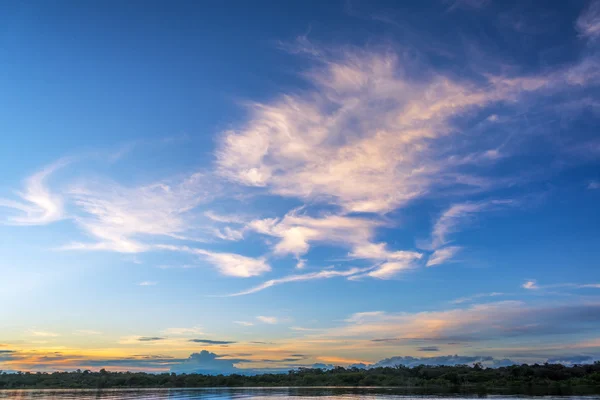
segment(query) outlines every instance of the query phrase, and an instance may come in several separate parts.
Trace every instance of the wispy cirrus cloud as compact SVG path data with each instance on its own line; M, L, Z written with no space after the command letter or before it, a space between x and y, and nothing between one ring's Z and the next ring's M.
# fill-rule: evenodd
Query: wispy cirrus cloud
M467 202L454 204L444 211L435 223L432 230L431 239L431 247L434 251L430 256L427 262L426 266L433 266L443 264L450 260L461 250L461 246L449 246L450 236L473 222L479 213L500 209L504 207L511 206L517 203L512 200L507 199L503 200L491 200L476 202Z
M201 173L194 173L179 181L154 183L136 187L127 187L114 183L108 183L92 185L87 184L74 186L70 189L69 194L75 204L82 212L74 218L78 225L90 236L98 240L95 242L74 242L62 248L72 250L106 250L127 253L147 252L150 248L143 238L158 237L185 238L185 234L192 229L190 213L193 209L211 197L206 175Z
M448 154L448 141L461 135L453 119L502 102L518 102L522 97L532 93L562 88L574 82L575 68L538 76L510 76L484 75L480 84L460 80L442 73L431 72L417 80L410 79L403 64L410 62L392 51L375 52L355 50L325 51L315 59L321 64L305 74L314 89L304 93L288 93L267 103L253 103L249 105L251 117L240 129L224 132L217 154L217 173L242 185L266 188L272 194L337 205L347 212L363 212L386 213L432 191L460 186L487 188L493 183L488 178L463 173L465 165L478 165L483 162L492 163L500 158L497 150L504 140L499 138L495 145L477 152L480 156L465 157L472 152L464 146L455 146L456 154Z
M588 6L579 17L576 22L576 27L580 35L585 38L594 41L600 37L600 1L595 0L590 2Z
M236 324L247 327L255 325L254 324L253 322L245 321L232 321Z
M20 200L12 200L0 198L0 208L7 208L17 212L17 215L9 215L6 219L6 223L14 225L43 225L57 221L66 218L66 214L64 208L64 200L61 195L52 191L49 187L46 182L51 175L58 170L69 164L71 160L67 158L63 158L47 166L26 179L23 190L16 193Z
M200 327L196 326L193 327L185 328L168 328L161 331L163 335L172 336L180 336L193 335L202 334L204 330Z
M558 288L569 289L589 289L600 288L600 283L557 283L553 284L539 285L536 280L526 280L521 286L523 288L529 290L560 289Z
M392 251L388 249L386 243L366 243L355 246L349 256L355 259L366 259L379 262L371 270L362 275L356 275L350 278L355 280L366 276L381 279L390 279L396 276L399 272L413 268L416 262L422 258L422 254L414 251Z
M436 250L431 254L426 264L428 267L442 264L453 258L460 250L462 248L459 246L448 246Z
M337 277L349 277L364 272L373 268L351 268L347 270L324 270L317 272L302 274L291 275L280 278L269 280L259 285L243 291L227 295L225 296L228 297L241 296L255 293L277 285L294 282L306 281L332 278Z
M506 293L498 292L492 292L490 293L479 293L469 296L459 298L452 301L451 302L451 303L456 304L460 304L474 301L475 300L488 297L493 297L502 296L506 295Z
M197 255L203 258L216 267L219 272L224 275L236 277L248 277L257 276L270 271L272 269L264 257L254 258L232 253L223 253L210 251L186 246L172 245L155 245L156 249L168 250L188 253Z
M448 243L450 235L457 232L466 225L472 222L477 214L483 212L514 204L513 200L492 200L480 202L470 202L454 204L443 212L433 227L432 236L432 245L434 249L438 249Z
M255 318L261 322L268 324L276 324L280 321L279 320L277 317L272 316L258 316Z

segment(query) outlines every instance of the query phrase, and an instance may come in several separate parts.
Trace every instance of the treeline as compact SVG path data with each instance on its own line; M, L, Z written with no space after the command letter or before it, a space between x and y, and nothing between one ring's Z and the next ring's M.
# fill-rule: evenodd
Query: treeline
M559 364L525 365L496 368L484 368L480 365L470 366L419 366L410 368L402 366L365 369L337 367L331 370L311 369L303 368L286 373L251 375L231 374L227 375L180 374L168 373L156 374L133 372L110 372L103 369L98 372L87 371L43 373L0 373L0 389L39 388L191 388L206 387L262 387L351 386L375 386L403 388L410 391L443 392L497 393L524 394L600 394L600 362L587 365L566 366Z

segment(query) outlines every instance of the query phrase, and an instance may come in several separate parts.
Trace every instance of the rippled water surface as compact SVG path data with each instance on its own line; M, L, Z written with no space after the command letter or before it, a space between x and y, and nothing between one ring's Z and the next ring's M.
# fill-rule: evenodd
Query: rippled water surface
M91 390L62 390L58 389L46 390L0 390L0 399L36 399L40 400L75 399L102 399L106 400L113 399L138 400L147 399L151 400L170 399L232 400L237 399L275 400L279 399L310 400L356 400L360 399L375 400L442 400L449 399L453 400L476 399L478 396L443 396L409 395L394 393L394 389L372 389L314 388L310 389L284 388L242 388L230 389L224 388L212 389L133 389L129 390L117 389ZM586 396L554 397L546 396L543 400L600 400L600 396ZM492 400L516 400L529 398L526 396L486 396Z

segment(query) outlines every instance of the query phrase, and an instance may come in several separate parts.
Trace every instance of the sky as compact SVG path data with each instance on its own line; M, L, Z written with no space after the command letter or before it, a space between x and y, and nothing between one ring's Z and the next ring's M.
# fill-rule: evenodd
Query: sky
M190 372L266 371L320 365L480 362L493 366L514 362L591 362L600 358L600 2L460 0L394 1L115 1L93 2L24 0L0 5L0 371L93 369Z

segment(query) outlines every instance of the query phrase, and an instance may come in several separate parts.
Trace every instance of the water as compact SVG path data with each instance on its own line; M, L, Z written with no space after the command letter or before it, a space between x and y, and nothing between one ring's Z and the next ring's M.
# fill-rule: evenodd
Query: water
M110 389L96 390L78 389L68 390L64 389L26 390L0 390L0 399L68 400L89 400L93 399L114 400L145 400L180 399L213 400L241 400L245 399L260 400L279 400L283 399L304 400L416 400L473 400L482 396L466 396L462 395L450 396L412 395L400 394L392 388L202 388L200 389ZM600 400L600 396L567 396L563 397L547 396L543 400ZM507 396L491 395L486 397L492 400L508 400L531 399L531 397L523 396Z

